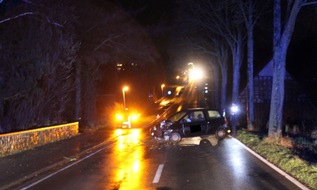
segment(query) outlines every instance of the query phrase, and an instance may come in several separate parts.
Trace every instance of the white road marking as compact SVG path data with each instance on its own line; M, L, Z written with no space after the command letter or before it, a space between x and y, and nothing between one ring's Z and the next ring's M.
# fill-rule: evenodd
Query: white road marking
M80 159L65 167L64 167L57 171L52 173L49 175L39 180L34 182L29 185L22 188L21 190L26 190L32 187L49 178L69 168L73 166L74 165L78 164L78 163L83 161L84 160L85 160L98 153L106 148L107 147L104 147L88 155L81 159Z
M238 140L234 138L233 139L241 145L248 151L263 162L279 173L290 181L297 186L303 190L310 190L310 189L300 182L298 181L294 178L279 168L268 161L258 154L248 147Z
M163 170L164 164L160 164L158 167L158 168L155 175L152 183L158 183L159 181Z

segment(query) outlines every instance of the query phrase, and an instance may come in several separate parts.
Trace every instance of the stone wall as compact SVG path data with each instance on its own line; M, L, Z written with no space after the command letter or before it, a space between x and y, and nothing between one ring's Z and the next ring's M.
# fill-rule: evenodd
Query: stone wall
M11 133L5 134L0 134L0 157L7 155L16 153L25 150L29 149L49 143L64 139L69 138L78 134L78 122L73 122L75 123L71 123L37 129Z

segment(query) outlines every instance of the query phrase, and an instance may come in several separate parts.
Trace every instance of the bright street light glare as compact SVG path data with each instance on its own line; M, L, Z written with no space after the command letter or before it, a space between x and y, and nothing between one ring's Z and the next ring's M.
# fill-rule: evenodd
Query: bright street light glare
M229 109L231 109L231 113L234 115L235 114L239 111L239 107L235 104L232 104L231 108Z
M194 81L201 80L203 77L204 73L202 69L198 68L195 68L189 71L189 79L190 81Z

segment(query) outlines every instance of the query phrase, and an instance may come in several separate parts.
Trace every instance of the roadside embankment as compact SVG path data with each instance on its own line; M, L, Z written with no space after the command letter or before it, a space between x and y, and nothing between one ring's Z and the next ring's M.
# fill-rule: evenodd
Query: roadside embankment
M302 158L298 151L296 143L293 139L288 137L278 138L269 138L255 133L244 131L238 131L237 139L262 157L269 162L295 178L299 181L307 186L312 189L317 190L317 166L316 162L308 161L313 159L306 160ZM312 145L312 147L316 145Z

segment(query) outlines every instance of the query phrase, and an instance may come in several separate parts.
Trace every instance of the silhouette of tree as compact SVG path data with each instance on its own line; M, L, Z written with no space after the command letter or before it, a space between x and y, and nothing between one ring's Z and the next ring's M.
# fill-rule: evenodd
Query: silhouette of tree
M0 111L0 125L1 132L6 132L59 123L68 119L66 113L69 112L68 107L73 93L74 87L73 65L75 61L77 52L79 45L74 39L73 16L69 5L60 2L48 1L42 3L38 0L31 3L22 3L13 7L6 11L3 21L0 25L1 30L0 79L0 98L1 102Z

